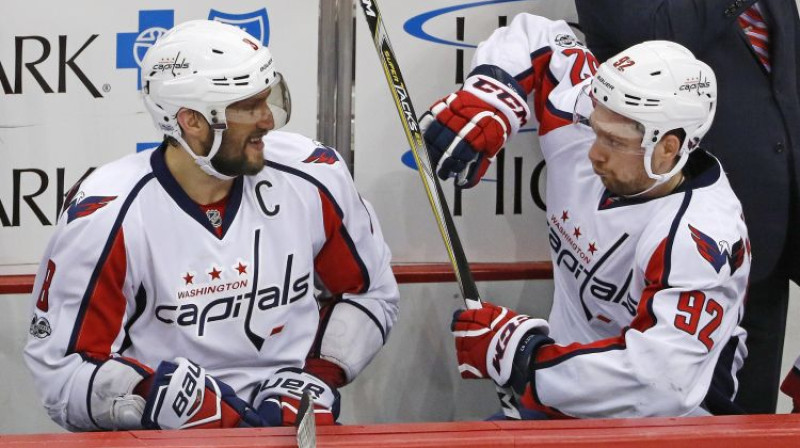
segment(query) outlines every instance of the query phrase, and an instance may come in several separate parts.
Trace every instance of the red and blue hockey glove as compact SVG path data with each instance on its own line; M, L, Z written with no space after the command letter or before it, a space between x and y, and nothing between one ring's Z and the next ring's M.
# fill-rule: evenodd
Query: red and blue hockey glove
M531 373L530 361L536 350L540 345L553 342L548 336L549 326L545 320L532 318L526 315L518 314L508 308L497 306L484 301L481 309L457 310L453 317L451 329L455 338L456 352L461 376L466 379L491 377L498 386L505 387L512 386L517 393L521 393L527 383Z
M339 415L340 403L340 395L338 391L315 376L296 368L285 368L278 371L270 378L261 385L254 401L258 408L258 413L262 420L269 426L290 426L295 424L301 400L304 392L308 392L313 400L316 425L334 425Z
M531 112L525 101L525 93L513 77L495 66L480 66L475 69L466 80L462 89L433 104L429 111L422 116L420 122L430 154L431 162L440 178L444 180L456 176L456 185L465 188L474 187L483 176L496 155L510 136L514 135L527 120Z
M182 429L195 428L199 429L265 426L258 414L243 400L237 397L231 387L205 373L205 369L184 358L179 357L172 362L162 361L152 378L152 385L146 401L142 422L144 427L150 429Z

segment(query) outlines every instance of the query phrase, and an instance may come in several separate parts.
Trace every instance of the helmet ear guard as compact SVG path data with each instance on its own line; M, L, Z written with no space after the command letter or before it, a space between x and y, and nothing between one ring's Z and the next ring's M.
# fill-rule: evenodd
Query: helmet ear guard
M241 29L219 22L204 20L194 20L177 25L158 39L146 54L142 62L142 93L145 105L158 129L165 134L176 139L205 172L220 179L233 178L220 173L210 164L219 149L223 134L228 124L226 114L227 108L232 104L271 89L266 101L274 119L274 129L278 129L287 123L291 114L291 103L288 89L282 76L277 71L270 51ZM196 155L183 138L177 115L181 108L191 109L201 114L206 119L214 133L212 148L206 156Z
M686 163L691 152L698 147L701 140L711 126L715 114L717 98L717 82L713 71L708 65L696 59L688 49L676 43L665 41L649 41L634 46L611 58L600 66L591 84L591 93L596 101L609 109L642 125L644 129L642 145L645 150L644 163L648 176L657 181L652 188L666 181L678 173ZM654 148L666 134L675 129L684 129L685 135L675 166L668 173L658 174L652 172L652 159Z

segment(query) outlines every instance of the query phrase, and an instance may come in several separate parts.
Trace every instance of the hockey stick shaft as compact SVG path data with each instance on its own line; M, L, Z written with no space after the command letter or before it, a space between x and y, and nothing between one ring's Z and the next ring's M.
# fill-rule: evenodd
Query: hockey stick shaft
M421 179L451 263L466 306L471 309L481 309L480 297L440 183L435 174L413 105L396 57L388 37L378 5L376 0L359 0L376 48L406 136L416 162ZM497 385L497 391L504 414L511 419L520 419L519 411L512 392Z
M468 308L480 308L480 297L472 275L459 237L441 186L433 170L428 152L413 105L383 23L382 17L375 0L359 0L363 10L388 83L409 144L416 162L421 179L456 277L462 295Z

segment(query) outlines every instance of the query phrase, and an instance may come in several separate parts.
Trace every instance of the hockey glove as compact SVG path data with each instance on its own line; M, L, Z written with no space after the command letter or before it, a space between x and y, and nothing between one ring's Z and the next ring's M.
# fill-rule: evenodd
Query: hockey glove
M475 69L465 82L462 89L433 104L430 109L420 120L425 140L430 151L431 162L440 178L444 180L456 176L456 185L465 188L474 187L483 176L496 155L510 136L514 135L531 114L524 98L524 91L512 77L498 68L490 66L481 66Z
M532 318L484 301L481 309L459 310L455 312L451 327L455 340L457 357L462 378L482 378L491 377L498 386L505 387L511 386L520 394L530 375L530 360L538 347L543 344L553 342L548 336L549 326L545 320Z
M292 368L285 368L278 371L269 379L262 384L253 403L258 403L258 413L262 420L269 426L290 426L296 423L301 398L304 392L308 392L314 402L314 414L317 425L334 425L339 415L340 397L338 390L329 386L322 380L300 369Z
M146 401L142 424L147 429L183 429L194 428L201 429L264 426L263 422L255 411L244 401L237 397L231 387L205 373L205 369L184 358L178 357L172 362L162 361L152 379L152 386Z

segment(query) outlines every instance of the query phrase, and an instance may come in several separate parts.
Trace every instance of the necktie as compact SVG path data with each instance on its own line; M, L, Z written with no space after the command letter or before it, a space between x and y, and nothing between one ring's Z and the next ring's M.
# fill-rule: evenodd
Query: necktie
M759 59L768 72L771 70L769 55L769 35L766 23L757 2L741 14L738 18L739 25L742 27L751 45L755 51Z

